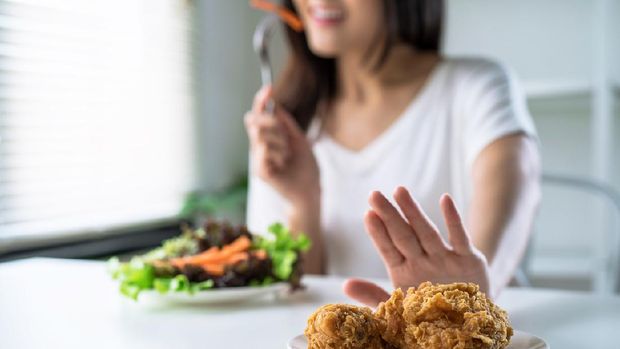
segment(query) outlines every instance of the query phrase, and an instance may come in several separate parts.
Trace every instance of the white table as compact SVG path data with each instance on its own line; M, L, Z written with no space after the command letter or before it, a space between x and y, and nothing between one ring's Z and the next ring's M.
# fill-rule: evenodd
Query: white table
M115 284L106 273L103 263L97 262L50 259L31 259L0 264L0 348L148 348L285 348L286 340L304 331L306 317L322 304L348 301L341 291L342 279L305 277L306 291L277 302L268 299L248 304L223 307L146 307L121 297ZM507 289L497 302L508 311L513 325L517 329L535 334L545 339L553 349L590 348L620 348L620 341L615 340L620 333L620 298L595 296L588 294L530 289Z

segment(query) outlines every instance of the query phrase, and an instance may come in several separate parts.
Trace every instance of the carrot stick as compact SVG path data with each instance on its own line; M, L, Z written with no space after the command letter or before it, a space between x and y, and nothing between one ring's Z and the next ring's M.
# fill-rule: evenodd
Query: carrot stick
M243 260L245 260L249 258L249 256L247 252L240 252L231 255L224 259L216 261L212 261L204 262L196 265L202 266L209 265L231 265Z
M208 250L197 255L171 259L170 263L175 266L180 268L187 264L201 265L204 264L224 264L229 257L234 254L246 251L251 247L251 240L245 236L241 236L230 244L225 246L221 250L214 246Z
M216 276L220 276L224 274L225 266L223 265L212 265L208 264L201 266L201 267L210 274Z
M265 250L257 250L255 251L254 252L254 256L257 258L262 260L263 259L267 258L267 254Z
M231 253L241 252L245 251L251 247L251 240L246 236L241 236L234 241L230 244L223 247L222 249L222 253Z
M226 261L226 264L229 265L233 265L241 261L246 260L250 257L249 256L248 253L242 252L243 253L238 253L230 256Z
M251 0L250 3L252 7L268 12L274 13L279 16L282 20L294 30L300 33L303 29L303 25L301 21L298 16L291 11L285 8L265 0Z

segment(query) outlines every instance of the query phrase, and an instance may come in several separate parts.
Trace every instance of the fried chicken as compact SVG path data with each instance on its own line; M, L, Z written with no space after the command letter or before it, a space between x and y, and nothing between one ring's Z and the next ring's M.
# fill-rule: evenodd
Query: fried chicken
M393 348L398 349L503 349L507 347L513 332L508 321L506 312L495 305L480 291L477 285L470 283L457 283L445 285L436 285L426 282L416 288L410 288L406 295L398 288L387 301L381 303L374 314L369 309L350 305L332 304L321 307L309 318L305 334L309 343L308 349L331 349L335 348L354 349L360 348L379 349Z
M404 312L403 303L404 299L404 295L401 289L396 289L388 300L380 304L374 315L378 322L379 329L382 334L382 338L397 348L406 348L405 338L404 334L407 327L403 316Z
M507 347L513 331L509 324L506 313L494 304L480 291L478 286L474 284L460 283L445 285L434 285L427 282L420 285L418 289L410 288L404 298L402 291L396 290L390 299L379 306L375 315L384 339L397 348L418 349L440 349L444 348L465 349L502 349Z
M384 349L385 347L380 335L378 328L378 323L369 308L343 304L330 304L321 307L310 316L308 320L307 327L304 333L308 341L308 349Z

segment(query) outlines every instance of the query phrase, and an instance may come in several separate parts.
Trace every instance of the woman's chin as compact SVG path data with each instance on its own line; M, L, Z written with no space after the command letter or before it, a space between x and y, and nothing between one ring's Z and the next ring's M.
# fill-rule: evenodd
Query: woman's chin
M321 43L319 44L310 42L310 49L314 55L323 58L335 58L339 54L343 47L338 47L338 45Z

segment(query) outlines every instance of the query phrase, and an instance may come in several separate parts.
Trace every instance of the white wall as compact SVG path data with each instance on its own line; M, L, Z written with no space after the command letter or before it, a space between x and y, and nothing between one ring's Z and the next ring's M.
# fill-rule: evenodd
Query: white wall
M251 8L247 1L211 0L198 0L195 16L196 28L196 49L195 58L196 72L199 76L198 91L198 152L197 161L201 164L198 175L200 179L200 188L208 191L223 189L247 172L248 142L243 123L243 115L250 109L254 95L260 87L259 60L252 47L252 37L254 30L264 13ZM271 45L272 61L276 74L285 63L286 50L282 28L277 28Z
M201 188L207 190L218 190L230 184L247 170L247 138L243 126L243 115L250 108L254 94L259 87L259 78L258 61L252 47L251 36L260 14L249 8L247 1L209 0L198 0L195 14L196 28L196 74L199 74L197 93L198 107L198 160L201 165L199 171Z
M610 43L611 47L610 48L611 52L610 67L615 85L618 93L620 93L620 1L616 0L610 0L611 13L610 17L612 18L610 31L611 33L610 38L612 39Z
M502 1L486 0L448 0L447 29L445 40L446 52L450 54L480 54L487 57L496 57L511 64L526 82L537 81L543 79L559 79L588 80L591 75L592 59L590 53L593 49L592 39L593 15L592 0L506 0Z
M615 92L615 119L616 135L620 135L620 1L616 0L611 0L611 12L610 16L613 20L611 22L610 48L611 58L609 61L611 74ZM614 156L613 166L612 170L615 175L613 179L615 187L620 189L620 137L615 137Z

